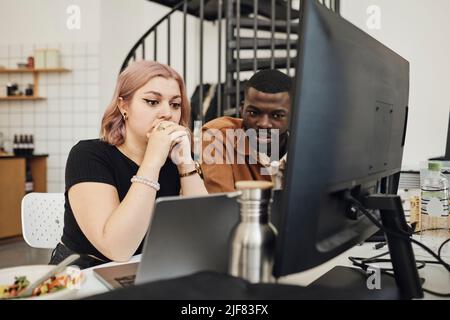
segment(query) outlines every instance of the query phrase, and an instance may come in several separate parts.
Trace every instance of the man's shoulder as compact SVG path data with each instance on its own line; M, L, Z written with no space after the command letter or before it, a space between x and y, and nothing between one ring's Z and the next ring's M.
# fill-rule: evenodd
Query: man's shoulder
M202 128L203 131L210 129L215 129L223 131L227 129L238 129L242 128L242 119L230 117L221 117L213 120L205 124Z

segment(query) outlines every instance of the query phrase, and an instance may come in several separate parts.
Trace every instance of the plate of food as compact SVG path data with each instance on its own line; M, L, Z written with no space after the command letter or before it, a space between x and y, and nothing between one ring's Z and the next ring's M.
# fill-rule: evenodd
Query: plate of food
M84 278L82 271L77 266L68 266L61 272L51 277L43 282L34 289L30 297L19 297L21 292L55 266L51 265L33 265L31 266L26 266L14 267L0 270L0 299L21 299L44 300L53 299L58 300L73 299L83 282Z

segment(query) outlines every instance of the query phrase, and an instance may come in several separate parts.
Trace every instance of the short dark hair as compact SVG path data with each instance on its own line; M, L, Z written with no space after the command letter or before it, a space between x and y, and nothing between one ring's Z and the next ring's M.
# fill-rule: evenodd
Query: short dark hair
M276 93L287 92L291 94L292 78L283 73L278 70L272 69L268 69L266 70L262 70L254 74L245 84L245 94L247 94L249 88L253 88L259 91L272 94Z

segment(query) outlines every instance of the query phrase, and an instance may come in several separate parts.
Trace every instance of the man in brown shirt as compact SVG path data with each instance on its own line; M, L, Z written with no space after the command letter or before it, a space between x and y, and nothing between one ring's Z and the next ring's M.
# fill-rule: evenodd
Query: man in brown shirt
M282 184L282 177L286 158L289 121L291 105L290 93L292 84L291 78L277 70L264 70L257 73L245 84L245 99L240 111L242 118L222 117L211 121L205 124L202 129L202 168L206 189L211 193L235 191L235 182L245 180L262 180L274 182L276 188L280 188Z

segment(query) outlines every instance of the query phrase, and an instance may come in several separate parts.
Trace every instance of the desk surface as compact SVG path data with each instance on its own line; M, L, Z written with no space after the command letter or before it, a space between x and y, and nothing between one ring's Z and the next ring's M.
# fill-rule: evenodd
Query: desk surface
M349 256L368 257L374 256L386 251L387 247L375 251L373 243L367 243L353 248L320 266L307 271L285 277L279 279L279 283L306 286L314 281L337 265L346 266L351 266L351 262L348 259ZM427 265L425 268L419 271L421 277L425 278L424 288L443 293L450 291L450 274L442 266L436 265ZM86 280L77 294L77 298L82 298L93 295L104 293L109 290L94 276L93 271L94 268L84 269ZM417 260L421 259L432 260L421 248L414 247ZM132 258L128 263L140 261L140 254ZM425 293L425 299L440 299L437 297ZM117 265L121 263L112 262L101 266ZM445 261L450 261L447 257Z

